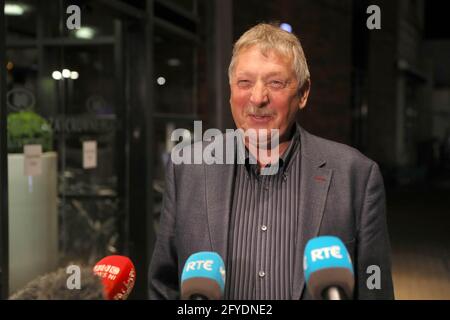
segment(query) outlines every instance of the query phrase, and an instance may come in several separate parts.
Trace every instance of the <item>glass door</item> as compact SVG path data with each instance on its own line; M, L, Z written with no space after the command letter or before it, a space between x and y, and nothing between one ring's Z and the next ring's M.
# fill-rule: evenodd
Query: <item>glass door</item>
M9 187L9 294L13 293L36 277L71 263L92 265L105 256L115 254L126 254L125 241L125 179L126 175L125 130L124 78L120 76L123 68L121 28L123 22L116 16L104 12L103 8L88 1L77 2L82 23L80 29L70 29L67 23L72 16L66 12L72 1L52 1L52 6L45 1L23 1L9 4L20 9L17 14L6 14L7 102Z
M170 141L170 133L176 128L192 129L194 120L216 119L215 109L209 105L214 84L212 77L211 39L207 39L211 32L205 25L213 6L208 0L76 1L82 24L73 30L69 27L77 11L67 9L73 4L68 0L42 1L31 0L11 1L6 17L6 90L4 100L7 105L8 139L1 150L7 152L9 214L0 220L8 224L9 234L3 244L10 253L1 255L9 288L6 297L37 277L73 263L91 266L104 256L117 254L128 256L136 267L136 283L130 298L147 298L147 274L155 239L164 189L164 168L174 142Z

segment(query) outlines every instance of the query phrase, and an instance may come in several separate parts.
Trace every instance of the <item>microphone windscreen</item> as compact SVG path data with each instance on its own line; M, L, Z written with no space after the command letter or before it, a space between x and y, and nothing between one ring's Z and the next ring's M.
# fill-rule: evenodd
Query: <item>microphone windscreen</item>
M217 253L205 251L193 254L188 258L183 269L181 280L181 299L192 299L196 297L199 297L210 300L218 300L222 298L224 292L225 282L225 266L223 260Z
M304 263L303 263L305 279L308 290L314 299L322 299L322 295L325 289L333 286L341 288L345 293L347 297L351 298L353 294L354 284L354 275L352 262L349 254L344 244L339 238L332 236L320 236L309 240L305 248L304 255Z
M93 274L91 267L81 266L79 270L79 288L69 288L68 285L69 278L71 275L67 267L59 269L51 273L39 277L33 280L20 290L8 298L11 300L105 300L104 287L99 277Z
M134 266L130 259L124 256L112 255L113 256L108 256L100 260L93 268L94 273L100 277L104 286L105 297L109 300L126 300L134 286L136 274Z

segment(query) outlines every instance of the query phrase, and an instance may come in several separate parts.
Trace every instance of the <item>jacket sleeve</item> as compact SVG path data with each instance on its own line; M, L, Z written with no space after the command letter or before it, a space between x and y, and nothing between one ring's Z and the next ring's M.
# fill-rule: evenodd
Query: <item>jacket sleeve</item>
M177 253L175 243L175 225L176 205L175 207L176 195L174 164L169 159L166 171L166 177L165 190L163 200L162 209L157 238L152 258L150 262L148 282L149 280L149 295L150 299L158 300L171 299L169 300L179 299L179 287L178 274Z
M355 299L394 299L394 295L391 272L390 243L387 227L386 214L386 200L383 179L377 164L373 163L371 167L364 194L363 202L359 217L357 235L356 258L355 265L356 271Z

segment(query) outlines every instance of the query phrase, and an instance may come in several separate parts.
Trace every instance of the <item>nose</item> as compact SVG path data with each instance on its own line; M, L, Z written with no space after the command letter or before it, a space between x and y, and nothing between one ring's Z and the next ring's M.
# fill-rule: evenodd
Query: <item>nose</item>
M253 86L250 98L250 102L255 106L259 107L263 106L267 104L269 100L268 95L268 91L266 87L263 83L259 82Z

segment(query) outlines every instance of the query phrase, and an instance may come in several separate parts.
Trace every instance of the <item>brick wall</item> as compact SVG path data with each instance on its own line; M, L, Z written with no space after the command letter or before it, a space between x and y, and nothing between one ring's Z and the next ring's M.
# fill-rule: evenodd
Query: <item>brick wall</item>
M350 144L351 122L351 54L352 0L336 0L261 1L255 0L240 1L234 0L233 5L234 18L233 25L234 42L238 39L240 35L250 27L260 22L280 21L291 24L294 32L301 40L308 62L311 74L312 86L309 101L307 107L299 113L299 120L303 127L312 133L333 140Z

